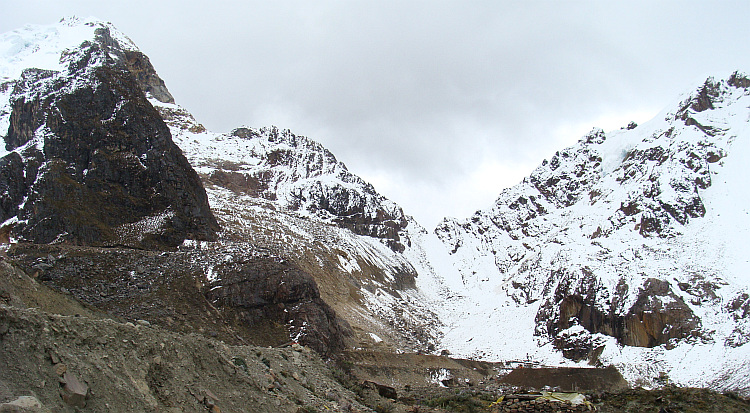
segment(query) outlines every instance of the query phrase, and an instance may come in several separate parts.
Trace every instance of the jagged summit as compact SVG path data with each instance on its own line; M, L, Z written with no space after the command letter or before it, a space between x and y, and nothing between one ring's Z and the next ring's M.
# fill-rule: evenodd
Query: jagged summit
M750 265L745 255L750 228L746 157L750 156L750 79L740 72L709 79L651 121L609 132L597 129L544 162L521 183L502 192L492 206L464 220L446 219L430 234L316 141L280 128L240 127L228 133L211 133L174 100L145 55L111 24L92 19L65 19L54 26L30 26L0 36L0 190L0 241L22 241L11 252L26 270L82 300L127 318L133 314L170 328L201 332L206 326L218 336L233 340L259 340L266 346L298 341L326 354L356 347L397 352L449 350L453 354L491 360L534 360L553 365L615 364L632 383L649 384L663 372L677 383L749 392L750 315ZM707 353L721 354L721 362L708 363Z
M0 220L7 231L20 240L39 242L70 242L87 245L176 246L185 238L212 239L218 228L198 177L171 138L170 131L146 97L169 101L173 100L145 56L137 50L131 41L108 24L89 19L64 19L55 26L30 26L0 36L0 74L0 130L5 144L0 159L0 186L2 193Z
M479 338L465 322L445 342L480 356L493 343L514 334L527 337L531 346L555 348L570 359L619 364L631 374L641 376L666 371L683 383L715 379L732 369L731 379L740 384L747 370L737 369L748 356L750 331L743 315L748 311L749 264L740 251L746 249L749 224L746 186L741 181L750 174L745 160L750 156L748 128L750 94L748 76L736 72L723 78L711 78L654 119L639 126L606 133L596 128L576 144L553 155L519 184L502 192L491 209L479 211L467 220L444 220L435 231L452 255L468 291L489 295L474 317L496 319L498 331ZM725 361L696 370L685 365L698 362L705 352L722 352ZM497 345L493 349L497 355L513 350ZM501 319L518 317L523 323L508 324ZM644 357L657 361L643 368ZM461 344L472 336L472 345Z

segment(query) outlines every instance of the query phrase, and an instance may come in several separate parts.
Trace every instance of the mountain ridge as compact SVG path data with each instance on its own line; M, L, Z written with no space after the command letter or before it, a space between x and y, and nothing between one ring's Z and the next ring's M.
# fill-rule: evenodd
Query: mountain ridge
M141 267L111 266L102 258L66 258L64 251L39 257L24 246L16 248L17 258L50 282L68 286L78 298L99 301L111 293L97 284L76 287L66 275L70 268L85 268L97 277L110 272L140 295L168 291L143 280L162 277L194 281L196 309L215 309L234 328L269 326L270 336L309 344L323 355L351 347L395 351L446 351L463 356L492 360L532 358L551 365L613 364L632 382L650 385L664 373L678 383L749 392L748 367L741 361L750 357L746 260L741 260L748 212L732 200L750 199L739 187L747 169L731 153L747 153L748 77L738 72L707 81L650 122L610 132L596 129L543 163L521 183L502 192L493 206L464 220L446 219L431 233L348 169L318 142L282 129L240 127L228 133L211 133L174 100L144 53L110 25L90 19L62 21L59 42L50 29L35 28L0 38L6 66L0 65L0 130L7 124L6 150L0 163L4 231L14 240L99 245L92 231L75 226L53 227L39 237L26 230L37 214L17 214L41 203L29 195L28 169L46 163L69 119L55 116L69 107L92 107L100 100L108 113L89 114L91 129L70 131L70 136L114 136L109 144L127 147L112 151L125 166L109 165L104 171L136 170L123 187L146 181L136 172L158 170L151 148L132 152L146 137L176 153L168 165L181 165L177 175L189 177L191 190L177 193L159 211L110 213L129 222L110 224L119 230L100 245L144 248L144 253L133 253ZM97 168L84 168L78 156L51 164L81 192L93 186L84 178ZM115 98L88 96L86 79L99 79ZM166 273L159 266L160 256L150 250L177 249ZM724 364L710 365L698 359L710 351L722 351ZM19 68L31 49L42 55L26 61L43 63L37 69ZM84 93L87 99L59 105L57 90L66 96ZM87 40L61 46L68 29ZM135 193L167 194L153 178L150 186ZM99 199L84 196L80 203L97 212ZM128 130L130 119L137 119L148 132ZM89 77L60 77L64 73L95 72ZM158 311L144 305L142 316L157 316ZM190 259L182 269L175 259ZM105 151L94 142L92 153ZM49 46L32 46L42 38ZM79 146L61 153L80 153ZM193 221L193 230L180 225ZM66 216L58 208L51 215Z
M740 274L725 274L732 260L723 260L727 235L711 232L712 237L700 238L702 229L723 222L711 207L713 191L729 191L716 182L732 155L737 140L746 141L747 76L735 72L722 79L710 78L674 106L646 124L608 133L596 129L572 146L557 153L518 185L504 191L493 206L464 221L446 220L435 230L460 264L461 277L469 284L493 291L527 317L526 335L531 330L541 346L551 346L573 360L614 363L626 371L643 362L628 358L624 351L642 347L660 349L641 353L659 359L656 369L668 370L684 381L700 382L666 354L672 350L678 360L689 356L677 347L692 348L696 354L714 345L739 367L746 350L724 350L724 342L737 344L733 349L740 349L747 335L743 321L721 305L738 306L748 287ZM747 218L733 223L735 232L747 231ZM741 249L741 237L731 237ZM637 375L648 375L641 371L628 378L633 382ZM741 206L738 215L747 215Z

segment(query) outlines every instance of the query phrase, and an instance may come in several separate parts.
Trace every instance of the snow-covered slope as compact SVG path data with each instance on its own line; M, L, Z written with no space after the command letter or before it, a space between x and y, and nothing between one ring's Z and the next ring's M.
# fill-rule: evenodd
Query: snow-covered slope
M313 275L320 288L322 297L352 326L354 334L352 345L414 351L434 347L441 323L434 314L434 295L425 294L418 285L434 285L432 272L418 273L407 252L419 247L412 244L410 232L426 232L396 204L377 193L371 185L352 173L318 142L275 127L257 129L248 127L237 128L229 133L208 132L187 110L179 106L150 99L169 126L175 140L204 180L212 208L223 228L218 249L242 250L242 245L267 248L292 261ZM221 279L209 280L211 288L221 288Z
M295 284L288 280L261 292L279 299L296 296L293 285L306 285L308 295L328 303L273 302L274 323L283 323L290 339L304 341L306 334L316 340L344 342L349 346L383 348L398 351L447 349L457 355L495 360L532 360L549 365L616 364L632 383L653 384L668 377L676 383L750 392L750 291L748 250L750 192L745 184L750 153L750 80L740 73L708 80L650 122L610 132L596 130L545 162L520 184L501 193L495 204L465 220L447 219L432 233L424 230L398 206L351 172L318 142L282 129L240 127L228 133L209 132L174 100L144 54L112 25L93 19L65 19L54 26L32 26L0 36L0 129L6 144L0 151L0 235L31 222L62 223L67 226L47 228L43 242L72 241L80 227L87 238L112 217L126 219L115 226L118 246L137 240L144 228L155 232L182 210L197 220L216 217L222 228L215 240L210 220L197 226L211 231L179 234L170 241L191 237L180 248L196 252L199 283L215 305L256 291L243 289L259 255L298 275ZM76 219L48 219L35 196L54 194L62 181L77 190L97 189L79 202ZM112 214L106 208L128 204L108 199L112 178L123 179L129 195L176 193L155 210ZM184 181L176 177L201 178L212 210L207 213L188 204L202 200L180 198ZM173 143L185 153L172 156L180 172L151 176ZM37 166L51 165L38 174L54 178L46 185L37 185ZM61 218L70 209L66 204L48 215ZM158 189L135 190L137 183L152 182ZM95 149L82 152L84 140Z
M558 152L519 184L502 192L493 206L465 220L446 219L435 231L451 255L464 287L464 299L454 301L461 314L445 336L444 345L460 354L494 359L534 357L544 363L560 363L561 354L572 360L618 365L631 380L648 382L664 373L677 383L735 388L748 392L750 369L749 289L748 232L750 225L747 179L750 154L750 82L745 75L735 73L723 78L710 79L650 122L607 133L595 129L575 145Z

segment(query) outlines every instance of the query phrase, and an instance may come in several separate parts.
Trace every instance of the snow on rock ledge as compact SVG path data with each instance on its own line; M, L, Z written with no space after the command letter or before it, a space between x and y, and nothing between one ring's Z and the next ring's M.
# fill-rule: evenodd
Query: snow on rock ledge
M488 317L497 327L485 330L481 340L459 324L445 336L452 352L463 355L479 355L491 336L505 337L503 329L518 330L518 321L512 326L504 324L502 313L514 321L516 312L530 328L524 334L537 342L536 356L549 362L560 362L550 350L555 347L570 359L619 364L632 380L659 373L631 368L651 356L650 367L670 372L679 383L707 383L726 373L725 368L686 369L674 360L689 364L696 358L685 349L694 348L694 356L720 347L728 363L743 364L750 349L747 323L739 315L748 295L750 264L740 251L748 249L748 191L743 180L750 175L746 160L750 155L749 133L750 79L736 72L722 79L711 78L647 124L606 133L597 128L574 145L555 154L521 183L502 192L491 209L479 211L467 220L446 219L434 231L450 251L468 296L474 296L475 308L465 303L464 325L471 329L473 317ZM744 389L742 384L729 379L722 388ZM497 348L492 354L513 354L513 348Z
M246 127L238 128L227 134L193 133L196 128L189 119L179 116L179 108L174 108L168 112L180 145L186 153L191 162L206 178L207 183L229 189L235 192L271 201L281 208L299 212L330 222L358 234L382 239L395 251L404 251L403 231L407 224L407 219L400 207L376 192L372 185L353 174L326 149L315 141L275 127L256 129Z

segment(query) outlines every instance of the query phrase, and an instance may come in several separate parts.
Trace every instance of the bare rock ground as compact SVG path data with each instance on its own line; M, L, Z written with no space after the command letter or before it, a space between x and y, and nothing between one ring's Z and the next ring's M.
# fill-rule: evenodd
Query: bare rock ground
M202 335L171 332L143 320L133 323L116 321L42 285L6 262L0 261L0 389L0 411L72 412L81 409L94 412L126 411L131 412L238 412L371 411L356 401L356 396L337 381L331 370L318 355L306 347L268 348L247 345L233 346ZM54 310L65 315L51 313L44 310Z
M503 384L494 365L427 355L362 352L346 352L337 363L323 360L316 352L296 344L283 348L231 344L196 333L170 330L141 319L130 322L116 320L106 313L38 282L7 260L0 250L0 412L262 412L391 412L395 413L426 412L583 411L584 406L604 412L666 411L671 412L750 412L750 402L738 396L699 389L666 388L649 391L640 389L611 392L587 392L590 405L576 406L517 399L543 380L534 380L526 387Z

